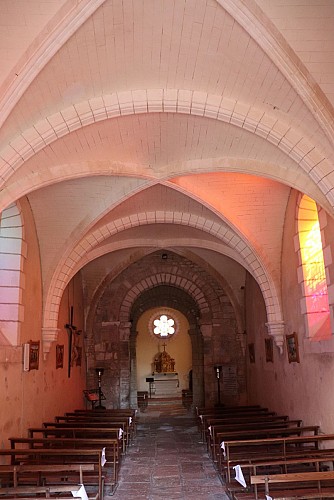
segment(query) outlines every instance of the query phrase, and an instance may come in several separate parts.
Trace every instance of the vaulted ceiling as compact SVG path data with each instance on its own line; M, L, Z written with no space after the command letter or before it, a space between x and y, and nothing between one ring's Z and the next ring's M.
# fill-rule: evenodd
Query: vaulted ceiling
M237 297L246 269L259 281L274 320L280 320L280 257L286 207L292 187L307 194L333 214L333 174L334 30L334 6L332 1L281 2L277 0L42 0L2 0L0 7L1 36L0 41L0 210L24 196L28 197L34 218L40 246L45 307L45 326L50 321L55 287L63 290L71 277L80 269L89 276L92 262L99 266L96 281L138 257L162 248L206 262L231 285Z

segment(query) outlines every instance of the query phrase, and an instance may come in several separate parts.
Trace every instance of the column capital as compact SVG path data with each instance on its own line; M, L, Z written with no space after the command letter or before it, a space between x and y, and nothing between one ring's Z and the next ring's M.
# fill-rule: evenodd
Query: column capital
M49 327L45 327L43 328L42 329L42 335L43 355L43 359L46 360L47 356L47 355L50 351L51 345L53 342L57 340L60 329L58 328Z
M268 332L271 337L273 337L275 343L279 350L281 355L283 352L284 337L285 331L285 322L283 321L272 321L274 322L270 322L266 323L266 327L268 328Z

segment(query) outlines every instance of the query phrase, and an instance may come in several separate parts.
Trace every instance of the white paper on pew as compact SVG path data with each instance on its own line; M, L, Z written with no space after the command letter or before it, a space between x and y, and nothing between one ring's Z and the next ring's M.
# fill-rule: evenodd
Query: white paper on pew
M102 448L101 461L101 466L103 467L107 461L106 459L105 452L105 448L106 447Z
M236 475L235 479L244 487L246 488L247 486L246 482L244 478L242 470L240 465L237 465L232 468L235 470Z
M73 497L79 497L83 500L88 500L88 496L86 491L84 485L81 485L81 486L78 491L71 491Z
M132 422L132 418L130 415L129 420L129 424L130 426Z
M225 444L223 441L220 446L223 451L224 458L226 455L225 448Z
M119 439L121 439L123 434L123 430L120 428L119 427L119 431L118 435Z
M199 417L201 421L202 423L203 421L203 416L201 415L199 415Z
M266 500L272 500L272 497L268 495L266 495Z
M212 429L210 425L208 428L211 438L212 436L212 432L211 431Z

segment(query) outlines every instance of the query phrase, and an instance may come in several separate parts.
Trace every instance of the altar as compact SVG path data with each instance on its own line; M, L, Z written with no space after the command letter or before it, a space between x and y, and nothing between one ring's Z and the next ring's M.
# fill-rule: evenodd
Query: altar
M177 372L165 372L167 373L162 372L156 373L158 372L153 372L153 386L152 397L172 397L181 395L181 392L179 380Z
M165 350L167 344L163 344L164 351L156 354L154 359L152 377L147 378L146 381L150 383L149 390L151 397L177 397L181 395L181 391L178 374L175 370L175 360Z

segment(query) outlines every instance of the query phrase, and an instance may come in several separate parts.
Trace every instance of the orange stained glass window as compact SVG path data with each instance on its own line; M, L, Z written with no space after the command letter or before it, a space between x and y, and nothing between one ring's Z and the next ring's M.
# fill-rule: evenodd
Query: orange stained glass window
M298 214L298 228L303 277L304 303L305 304L304 311L306 314L309 340L321 340L328 339L331 335L329 305L323 251L317 207L315 201L305 195L301 198Z

